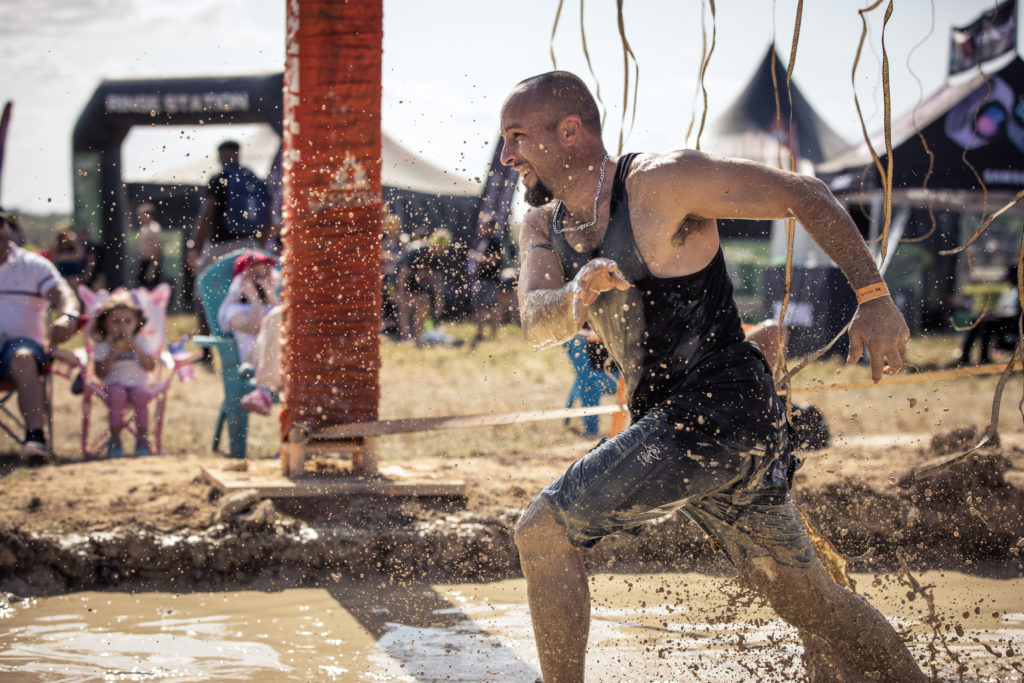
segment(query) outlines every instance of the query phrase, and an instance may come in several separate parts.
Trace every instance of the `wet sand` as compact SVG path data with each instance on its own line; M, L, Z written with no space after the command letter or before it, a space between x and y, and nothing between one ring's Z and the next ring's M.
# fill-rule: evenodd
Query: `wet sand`
M10 682L120 680L231 681L534 681L539 674L522 579L485 583L423 584L369 576L361 581L342 580L320 588L187 594L86 592L0 604L0 678ZM690 573L594 575L588 681L681 681L794 680L802 677L801 646L794 632L729 578ZM942 680L997 681L1021 678L1024 668L1024 580L991 579L935 570L914 577L934 599L936 617L929 623L929 603L896 575L854 575L859 590L903 631L917 659Z

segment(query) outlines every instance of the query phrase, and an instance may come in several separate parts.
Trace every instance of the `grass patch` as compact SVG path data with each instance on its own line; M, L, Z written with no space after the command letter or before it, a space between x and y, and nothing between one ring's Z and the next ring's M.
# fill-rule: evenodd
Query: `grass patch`
M501 327L498 338L477 346L419 348L382 338L379 417L384 419L511 412L562 408L574 375L562 348L535 351L527 345L518 327ZM871 387L794 396L796 403L812 403L823 411L834 433L928 432L965 424L987 424L997 376L928 383ZM428 455L512 454L542 451L562 446L582 446L580 438L557 420L496 427L486 427L381 437L379 444L382 460L397 460ZM165 421L164 448L171 453L210 453L213 429L223 395L220 375L199 369L193 382L171 386ZM79 458L82 420L82 397L70 395L67 380L55 379L55 452L64 457ZM944 367L955 354L960 342L960 335L930 335L911 339L907 364L922 370ZM795 386L843 384L869 378L867 365L850 366L838 357L812 364L795 379ZM249 457L273 457L280 447L277 407L270 417L250 417ZM1021 417L1015 405L1023 389L1019 375L1008 383L1001 418L1008 429L1021 430ZM188 315L171 315L168 324L168 339L196 333L194 319ZM475 331L469 323L444 326L448 333L468 341ZM106 408L94 406L94 429L104 427ZM0 449L16 451L17 445L9 439L0 442ZM602 416L602 431L607 431L610 417Z

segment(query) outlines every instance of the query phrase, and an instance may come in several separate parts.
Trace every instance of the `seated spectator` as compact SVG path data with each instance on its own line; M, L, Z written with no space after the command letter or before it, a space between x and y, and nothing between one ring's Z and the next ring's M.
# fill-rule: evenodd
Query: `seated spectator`
M154 218L154 205L148 202L139 205L136 209L139 233L139 261L138 284L149 289L156 287L162 280L162 259L163 255L162 226Z
M233 278L226 296L220 306L217 319L221 328L233 332L236 341L240 362L248 362L260 328L260 323L273 307L279 304L280 277L272 257L258 252L248 252L236 257L232 272Z
M413 241L399 260L397 283L397 295L399 311L399 324L402 340L423 343L424 333L427 318L433 315L436 321L443 308L443 258L451 240L450 232L439 228L425 241Z
M280 368L280 333L282 321L282 306L274 306L262 321L249 361L255 368L255 380L258 387L241 398L241 405L243 409L263 415L269 415L273 401L272 395L281 389Z
M117 290L103 303L92 327L92 335L97 341L93 354L96 376L102 380L108 397L110 440L108 447L108 458L122 458L124 453L121 439L125 408L129 403L134 408L136 432L135 457L151 455L148 438L149 428L149 405L151 394L148 384L148 374L157 366L153 349L148 348L146 340L139 334L146 322L143 312L128 290Z
M1007 269L1006 282L1011 286L1001 293L997 301L993 315L987 314L968 331L961 349L959 358L953 365L964 365L970 363L971 349L976 341L980 341L979 364L988 364L990 360L990 348L993 343L999 348L1012 349L1018 340L1021 310L1017 286L1018 274L1017 264Z
M51 458L44 434L45 399L41 378L46 368L46 344L56 345L69 339L77 330L80 313L79 300L53 264L42 256L23 250L17 245L21 237L11 218L0 207L0 379L14 383L18 396L18 404L26 425L26 434L20 453L22 460L30 464L41 464ZM47 312L50 306L62 312L47 329Z
M70 225L60 224L56 227L55 241L50 254L51 259L56 265L58 271L74 292L84 280L87 255L84 245L79 241L78 237L72 230Z

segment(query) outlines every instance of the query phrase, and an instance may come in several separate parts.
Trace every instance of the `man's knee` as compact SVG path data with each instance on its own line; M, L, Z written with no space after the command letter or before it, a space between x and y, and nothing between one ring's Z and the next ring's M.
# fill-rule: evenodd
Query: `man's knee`
M549 553L563 548L567 551L573 547L569 542L563 526L558 523L539 495L531 502L518 521L514 531L514 539L521 555L534 555L540 553Z
M17 350L11 358L9 362L9 366L10 372L16 384L20 386L30 381L38 380L40 375L37 358L29 349L23 348Z

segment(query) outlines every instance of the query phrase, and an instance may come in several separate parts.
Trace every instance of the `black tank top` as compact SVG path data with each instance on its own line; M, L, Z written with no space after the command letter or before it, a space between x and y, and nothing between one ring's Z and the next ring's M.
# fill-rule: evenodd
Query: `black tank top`
M612 290L602 293L588 311L588 323L600 337L625 377L631 413L636 420L656 404L683 389L693 389L703 380L736 363L749 361L753 357L763 358L755 345L746 342L721 248L706 267L695 273L679 277L661 278L652 276L637 247L632 230L625 181L635 154L625 154L618 162L613 183L609 224L602 243L590 253L575 252L560 232L565 210L561 202L554 204L549 231L550 242L561 262L566 280L571 280L585 263L598 256L614 260L632 287L626 291Z

